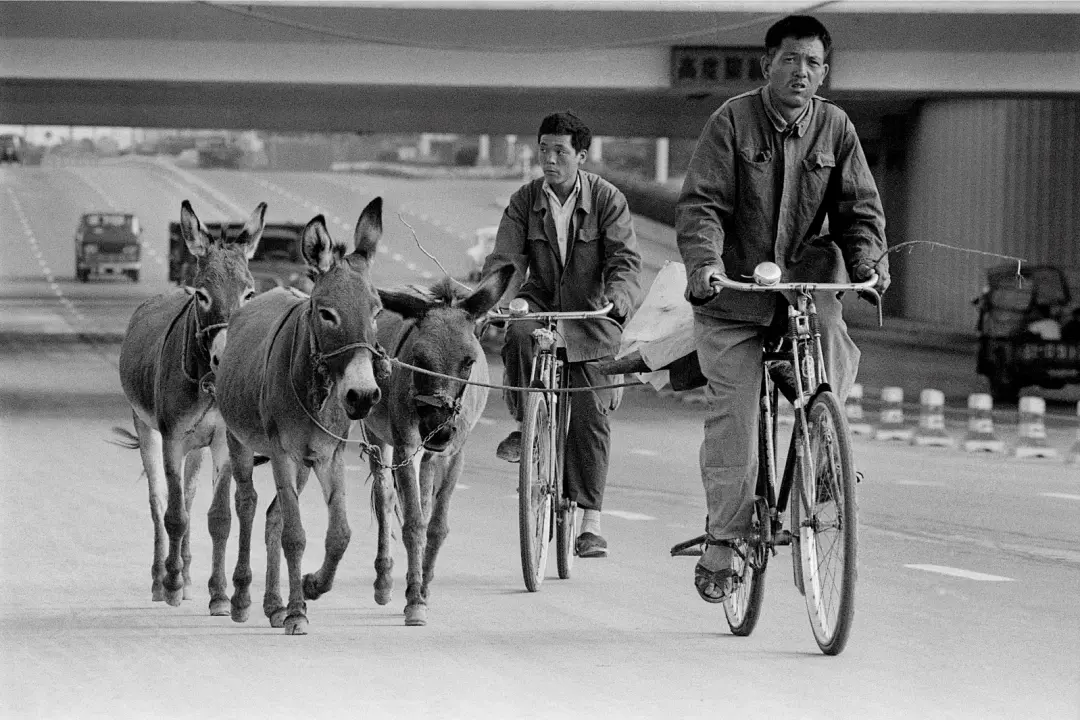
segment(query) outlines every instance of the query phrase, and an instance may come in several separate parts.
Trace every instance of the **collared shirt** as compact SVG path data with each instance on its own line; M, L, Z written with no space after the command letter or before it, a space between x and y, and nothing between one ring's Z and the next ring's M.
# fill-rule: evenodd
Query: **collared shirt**
M802 114L792 123L785 122L769 101L767 86L729 99L709 119L695 149L677 205L676 237L688 276L704 266L721 265L730 278L749 277L758 263L771 260L780 266L785 281L847 282L847 271L863 260L876 261L886 251L885 224L880 198L853 125L843 111L824 98L814 96ZM774 295L723 291L695 310L719 318L770 323L776 302Z
M580 173L577 174L574 186L566 200L561 202L554 190L545 179L543 188L552 217L555 225L560 258L564 264L567 260L567 246L571 221L581 188L581 182Z

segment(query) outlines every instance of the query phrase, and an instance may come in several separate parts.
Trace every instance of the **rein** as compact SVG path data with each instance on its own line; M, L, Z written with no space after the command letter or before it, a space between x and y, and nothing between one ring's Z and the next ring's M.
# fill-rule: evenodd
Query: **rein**
M582 392L638 386L643 384L639 382L635 382L568 388L547 388L523 387L486 383L469 380L465 380L441 373L425 369L405 362L393 357L386 358L390 364L427 375L444 378L465 384L492 389L514 391L538 393L553 393L568 394Z
M183 344L180 361L181 369L186 379L191 383L198 386L200 390L213 397L213 370L209 371L200 378L193 377L188 371L187 367L189 338L186 332L183 337ZM193 295L180 311L175 315L168 328L159 350L158 357L158 366L160 367L166 342L169 336L175 328L181 317L192 310L195 300ZM226 327L228 323L218 323L202 329L199 328L199 319L197 309L195 311L196 338L215 329Z

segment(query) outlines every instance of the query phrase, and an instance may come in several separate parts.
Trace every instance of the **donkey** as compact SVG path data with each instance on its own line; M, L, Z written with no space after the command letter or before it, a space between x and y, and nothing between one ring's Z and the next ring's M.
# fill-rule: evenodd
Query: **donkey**
M461 381L490 382L485 354L474 333L476 322L503 296L514 274L514 265L505 265L482 282L470 295L456 289L449 279L431 288L426 295L393 290L379 290L383 304L405 314L385 314L380 318L378 339L393 357L423 370L441 374L433 376L401 367L379 385L387 398L364 423L368 437L382 452L368 456L373 478L373 498L378 524L378 548L376 560L375 601L381 605L390 601L392 590L391 526L395 497L385 473L392 448L394 484L404 510L403 536L408 558L405 625L426 625L427 603L438 552L449 531L448 519L451 496L463 469L465 442L486 406L488 388ZM418 473L412 459L422 452Z
M250 538L256 498L252 477L254 452L270 458L277 495L267 512L266 539L268 550L264 610L273 627L284 627L286 634L301 635L307 633L306 599L316 599L331 589L338 565L352 536L345 513L344 448L353 422L367 416L382 396L376 375L389 374L389 366L379 358L374 319L383 306L371 282L370 268L382 230L382 199L377 197L366 206L356 223L353 253L330 237L322 214L312 219L302 232L302 252L315 281L310 296L279 288L260 295L234 315L229 324L229 338L216 379L216 393L228 430L228 444L235 479L240 532L232 602L233 620L246 621L250 604ZM322 487L329 517L323 564L317 572L300 577L306 539L297 501L313 469ZM285 556L289 579L289 601L283 608L278 588L281 549Z
M150 298L136 308L129 323L120 351L119 370L122 388L132 408L137 440L132 437L126 447L139 448L149 485L150 507L155 533L151 599L177 606L190 597L189 514L203 448L210 446L214 468L214 497L207 517L214 544L215 570L222 567L231 518L228 497L231 475L224 425L216 406L210 377L219 366L226 341L226 325L232 313L255 295L254 280L247 266L262 236L267 205L260 202L235 240L227 240L223 231L213 238L185 199L181 206L181 226L185 244L199 264L192 285ZM229 614L224 574L214 571L209 581L211 615Z

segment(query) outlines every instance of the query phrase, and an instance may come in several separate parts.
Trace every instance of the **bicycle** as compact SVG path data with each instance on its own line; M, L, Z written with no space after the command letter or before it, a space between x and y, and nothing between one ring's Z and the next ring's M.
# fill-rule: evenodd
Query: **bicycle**
M881 324L880 295L873 289L878 277L859 283L779 283L780 268L769 262L755 268L753 284L722 278L714 282L719 288L753 292L794 292L795 305L789 304L787 329L781 337L767 339L764 349L759 426L759 467L751 534L743 539L723 542L733 547L733 586L723 601L726 620L733 635L748 637L756 625L762 607L769 554L776 556L776 547L791 545L794 584L804 597L816 642L823 653L834 656L845 648L853 622L858 537L857 530L856 475L851 453L851 438L844 409L829 385L817 322L817 311L811 293L818 291L855 291L875 296ZM795 421L781 483L777 491L776 453L778 420L775 410L782 389L794 407ZM701 555L709 541L706 534L671 547L671 556ZM789 528L783 527L783 516L793 492Z
M564 449L570 417L570 402L567 394L568 374L564 348L558 348L558 321L598 319L617 322L608 316L613 306L609 304L599 310L564 312L529 312L527 300L517 298L511 302L507 313L498 308L488 312L488 320L510 321L539 320L545 324L531 333L535 350L529 386L522 419L522 452L519 467L519 531L522 570L526 589L536 593L544 579L552 535L556 538L558 574L561 580L570 578L575 554L574 546L578 528L577 503L568 497L564 477Z

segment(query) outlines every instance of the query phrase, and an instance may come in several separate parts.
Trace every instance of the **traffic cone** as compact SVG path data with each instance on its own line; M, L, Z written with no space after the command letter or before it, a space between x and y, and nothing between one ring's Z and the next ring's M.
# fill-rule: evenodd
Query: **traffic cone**
M954 439L946 432L944 412L944 395L941 391L934 389L923 389L920 395L920 411L919 422L911 440L911 444L917 446L954 447Z
M880 440L898 440L906 442L910 441L913 435L913 429L904 426L903 405L903 389L898 387L884 387L881 392L882 407L880 413L880 420L875 430L874 438Z
M845 412L849 425L849 429L852 435L872 437L874 433L872 425L865 418L862 406L863 392L863 385L856 383L851 386L845 404Z
M1080 402L1077 403L1077 437L1066 459L1066 462L1072 464L1080 464Z
M992 412L993 406L992 397L988 394L979 393L970 395L968 401L969 416L968 429L963 445L964 449L969 452L981 451L990 452L1005 452L1005 442L998 438L994 432Z
M1018 442L1013 451L1013 458L1057 458L1057 450L1048 445L1044 421L1045 409L1045 402L1041 397L1026 396L1020 398L1019 409Z

